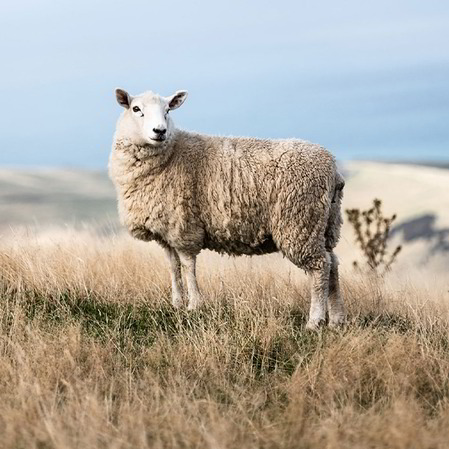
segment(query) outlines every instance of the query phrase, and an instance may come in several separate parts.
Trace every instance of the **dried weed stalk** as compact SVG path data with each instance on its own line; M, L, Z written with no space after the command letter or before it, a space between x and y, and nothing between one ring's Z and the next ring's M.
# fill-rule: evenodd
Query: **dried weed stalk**
M388 256L388 239L392 223L396 218L396 213L389 218L384 216L381 208L382 202L378 199L373 199L373 207L367 210L361 210L357 208L351 209L346 209L347 218L354 230L356 237L356 242L362 251L367 263L368 267L376 272L382 271L383 274L390 269L397 256L401 250L401 245L397 246ZM353 264L355 268L360 268L356 260Z

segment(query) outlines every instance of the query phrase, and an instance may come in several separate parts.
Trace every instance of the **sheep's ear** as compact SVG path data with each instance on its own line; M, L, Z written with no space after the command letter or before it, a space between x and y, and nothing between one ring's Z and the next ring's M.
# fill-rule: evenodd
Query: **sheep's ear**
M187 91L181 90L182 91L178 91L173 95L167 98L169 105L169 107L171 110L179 108L184 102L187 97L188 93Z
M131 97L125 90L118 88L115 91L117 102L123 107L127 109L129 109L131 102L132 98Z

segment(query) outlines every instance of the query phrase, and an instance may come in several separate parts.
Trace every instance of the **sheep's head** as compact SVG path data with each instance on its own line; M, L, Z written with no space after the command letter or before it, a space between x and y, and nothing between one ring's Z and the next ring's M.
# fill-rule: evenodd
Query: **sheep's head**
M126 109L120 121L118 130L121 134L136 143L143 144L148 144L156 147L161 145L168 141L172 135L174 127L173 123L169 115L170 111L176 109L182 105L187 96L187 91L178 91L173 95L169 97L163 97L151 92L146 92L140 95L132 96L122 89L116 89L116 96L118 103Z

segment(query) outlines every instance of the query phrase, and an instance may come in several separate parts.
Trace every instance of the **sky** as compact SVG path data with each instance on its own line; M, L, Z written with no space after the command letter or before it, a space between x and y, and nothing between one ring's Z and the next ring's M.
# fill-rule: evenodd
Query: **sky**
M356 159L449 161L449 2L445 0L378 0L374 2L322 0L308 1L274 0L212 2L208 1L85 1L19 0L2 4L0 18L0 97L2 101L0 112L0 165L24 166L58 166L102 169L106 168L116 121L122 110L115 101L114 88L121 87L133 94L151 90L167 96L180 89L189 90L188 100L171 116L178 127L210 134L304 139L326 146L341 160Z

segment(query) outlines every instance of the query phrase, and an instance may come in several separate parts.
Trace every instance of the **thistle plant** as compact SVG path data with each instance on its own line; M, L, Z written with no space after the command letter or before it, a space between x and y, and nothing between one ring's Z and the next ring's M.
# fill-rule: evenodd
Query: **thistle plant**
M382 202L378 199L373 199L373 207L367 210L361 210L357 208L345 210L349 222L352 226L356 235L355 242L360 247L369 268L377 272L382 271L384 273L390 269L397 256L401 250L400 244L389 254L388 248L388 239L392 224L396 218L396 213L389 218L384 216L381 208ZM353 264L355 268L359 268L358 262L354 261Z

